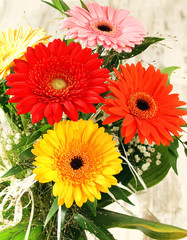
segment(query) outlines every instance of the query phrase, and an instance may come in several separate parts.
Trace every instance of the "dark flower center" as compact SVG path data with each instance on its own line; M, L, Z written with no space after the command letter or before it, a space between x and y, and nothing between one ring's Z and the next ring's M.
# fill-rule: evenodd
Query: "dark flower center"
M149 109L150 107L147 101L146 101L142 99L138 99L137 102L137 106L140 110L145 111Z
M109 26L105 25L100 25L96 27L99 29L99 30L107 32L111 32L112 30Z
M83 162L81 157L77 156L71 159L71 163L70 164L73 169L76 170L83 166Z

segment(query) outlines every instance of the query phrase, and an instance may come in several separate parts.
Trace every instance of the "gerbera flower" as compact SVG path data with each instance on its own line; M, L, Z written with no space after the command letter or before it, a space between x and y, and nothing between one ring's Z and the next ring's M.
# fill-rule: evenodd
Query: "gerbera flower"
M6 92L6 93L14 96L8 101L12 103L17 103L18 114L23 114L31 112L32 116L32 122L36 123L46 116L48 121L51 125L61 120L63 111L71 120L78 121L78 110L79 110L85 113L95 112L96 110L93 103L99 103L103 101L103 98L99 95L107 90L107 85L103 82L105 82L109 72L107 69L99 69L103 61L102 59L98 59L98 54L92 54L91 49L86 48L82 50L80 44L72 42L67 47L64 41L63 43L59 38L48 44L48 47L41 43L34 48L28 48L25 56L28 61L20 60L15 60L15 64L14 71L17 73L7 76L7 85L13 87Z
M62 28L67 28L69 29L66 34L66 39L70 39L74 38L75 41L82 41L83 45L91 48L95 46L96 44L101 45L107 50L112 48L119 52L123 51L127 52L131 52L133 47L140 44L144 38L146 34L145 29L142 23L138 20L132 16L128 16L130 12L126 10L121 9L117 11L111 6L102 6L97 3L86 3L88 11L83 8L77 7L70 9L67 13L70 17L62 20Z
M115 72L118 78L117 82L109 79L109 89L112 90L111 99L106 99L105 104L102 108L109 116L104 120L103 124L108 124L124 118L122 125L121 132L122 136L125 137L125 143L128 143L137 133L142 144L147 139L150 145L154 141L158 146L161 142L164 145L169 145L169 141L173 141L172 134L179 137L179 132L183 130L179 127L185 124L185 121L180 117L186 114L187 112L177 107L187 104L185 102L179 101L178 94L170 94L173 87L170 83L166 86L168 77L167 74L162 74L159 69L156 71L152 65L146 70L142 66L140 62L135 66L134 64L130 65L126 64L126 66L120 65L122 74L117 70L115 68Z
M32 27L28 27L24 32L23 30L23 26L19 26L21 27L18 29L14 29L14 30L9 28L7 31L1 32L0 33L0 79L5 78L8 73L9 75L10 69L10 68L14 66L14 59L19 59L23 57L26 51L26 47L30 46L32 47L39 43L44 43L44 44L48 42L47 39L51 36L46 36L46 32L42 29L36 28L37 29L32 29Z
M79 207L89 199L92 203L95 198L101 199L101 192L107 192L110 187L117 184L117 180L113 175L118 174L122 169L121 165L122 160L118 158L120 154L117 147L115 147L116 142L112 140L112 136L104 132L104 127L98 128L98 124L94 124L91 120L87 121L81 119L77 122L69 121L64 121L59 123L55 123L54 130L50 130L44 135L44 139L39 140L34 146L33 153L37 156L33 164L37 166L33 172L36 174L35 179L42 183L54 181L53 192L54 196L59 196L58 200L58 204L61 205L65 204L68 209L73 204L74 200Z

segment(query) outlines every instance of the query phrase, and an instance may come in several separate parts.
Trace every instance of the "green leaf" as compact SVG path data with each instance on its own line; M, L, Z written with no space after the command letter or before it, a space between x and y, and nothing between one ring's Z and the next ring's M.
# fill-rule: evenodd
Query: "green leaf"
M136 45L133 49L132 47L132 52L128 53L127 53L123 51L123 52L119 54L119 59L128 59L133 57L141 53L151 45L157 42L164 40L164 38L152 37L145 37L143 42L139 45Z
M66 12L70 9L68 5L62 0L59 0L60 3L64 11Z
M43 2L54 8L58 10L58 8L54 5L46 1L42 0L41 1Z
M172 67L168 67L161 69L161 73L164 73L168 75L168 78L167 85L170 84L170 79L171 75L173 72L174 71L177 69L181 68L177 66L170 66Z
M59 0L52 0L53 3L60 12L64 11L63 10L61 3L60 4Z
M19 159L22 160L26 161L27 160L34 157L34 154L30 151L34 148L32 146L30 147L25 150L19 155Z
M116 186L112 186L110 189L110 192L114 195L117 200L120 199L132 205L134 205L128 198L125 194L124 191L122 191L120 187Z
M187 156L187 148L184 148L185 155Z
M88 200L86 203L88 205L94 216L96 216L97 200L96 198L94 201L95 202L92 202Z
M80 0L82 8L83 8L87 11L89 12L88 8L87 7L83 1L81 0Z
M10 169L2 176L0 177L3 178L8 177L18 173L26 169L27 169L27 167L23 165L17 165L17 164Z
M50 220L54 215L57 211L59 207L58 202L58 197L56 197L48 213L44 223L44 227L46 227L46 226Z
M66 222L66 218L68 209L66 208L65 203L61 208L61 227L63 228Z
M17 149L24 146L28 145L32 143L37 139L40 137L43 132L44 131L52 127L50 126L52 125L47 124L36 131L30 134L30 135L23 138L22 139L19 143L13 146L13 150Z
M169 225L151 221L131 216L114 212L102 209L101 209L97 211L97 216L95 217L92 216L92 221L93 219L94 223L102 227L109 228L119 227L121 228L136 229L141 231L148 236L154 239L170 239L174 240L175 239L179 239L183 238L187 236L187 230L182 229L174 226Z
M179 145L178 141L175 137L173 144L171 141L169 148L168 146L169 160L169 162L175 173L178 175L177 167L177 163L178 155L177 149Z
M74 219L78 224L80 226L85 230L89 231L89 232L94 234L95 236L101 240L114 240L113 236L111 234L107 229L99 227L82 215L78 213L74 214Z
M4 230L0 231L0 239L3 240L20 240L24 239L27 227L28 227L28 223L19 223L13 227L7 228ZM31 227L31 228L28 240L38 239L43 240L47 239L42 235L41 236L42 230L42 226L34 225L34 223Z
M85 232L86 231L82 231L84 230L78 226L71 226L71 225L67 228L66 229L65 233L63 233L63 238L69 240L87 240L87 238Z
M21 141L17 144L13 146L13 150L17 149L23 146L29 145L30 144L40 137L42 133L43 132L37 131L33 133L32 134L21 139Z

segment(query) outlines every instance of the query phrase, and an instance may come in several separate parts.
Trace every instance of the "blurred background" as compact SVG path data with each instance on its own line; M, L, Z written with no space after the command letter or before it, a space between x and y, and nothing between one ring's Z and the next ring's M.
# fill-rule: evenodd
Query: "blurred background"
M142 21L146 28L148 36L164 37L165 41L148 48L144 53L127 62L136 62L141 60L146 68L150 63L157 68L161 68L171 66L177 66L181 67L172 74L171 82L174 86L173 92L179 93L181 100L187 101L187 40L187 0L100 0L96 1L102 5L111 5L118 9L123 8L131 11L131 15ZM187 160L182 146L180 146L178 164L178 176L171 170L166 178L161 183L145 192L143 192L131 197L131 199L136 205L136 207L125 206L132 211L139 217L153 219L148 210L150 210L161 222L187 228L187 193L186 189L187 183ZM37 27L45 29L49 35L53 35L51 39L63 37L63 31L59 28L61 15L54 9L39 0L0 0L0 31L10 28L16 28L22 25L27 26L31 25L35 28ZM129 239L142 240L150 240L150 238L145 236L136 230L116 229L110 229L117 240ZM70 6L80 5L79 0L64 0ZM125 212L116 203L110 206L113 211ZM187 142L187 133L183 138ZM89 239L94 239L91 235ZM94 2L93 0L89 2Z

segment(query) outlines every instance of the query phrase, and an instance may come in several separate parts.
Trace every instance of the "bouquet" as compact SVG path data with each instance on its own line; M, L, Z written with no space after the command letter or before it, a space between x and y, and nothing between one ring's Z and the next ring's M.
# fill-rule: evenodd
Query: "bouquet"
M63 0L52 0L52 2L42 1L62 13L60 27L64 32L64 37L50 41L50 36L42 29L29 27L24 30L22 25L17 29L10 29L0 32L0 71L1 79L0 86L1 96L0 107L10 131L6 135L6 142L2 129L1 140L1 152L0 163L1 171L0 208L0 239L70 239L74 240L89 239L89 232L102 240L115 239L108 229L118 227L140 230L152 239L180 239L187 236L187 230L158 222L139 218L128 211L128 206L133 205L129 197L140 191L151 187L163 180L171 167L177 173L178 146L181 142L187 155L186 144L181 138L186 123L183 117L187 112L183 105L187 104L179 99L178 94L172 93L173 86L170 82L171 73L178 67L168 67L161 69L157 69L151 64L147 69L140 61L135 64L129 64L128 60L146 50L150 46L165 39L164 38L147 36L144 25L137 19L130 15L130 11L123 9L117 10L110 6L102 6L97 3L85 3L80 0L80 6L69 7ZM114 212L106 207L115 202L121 206L125 203L127 214Z

